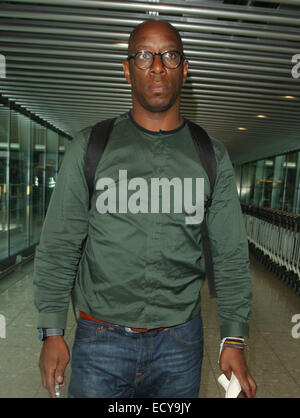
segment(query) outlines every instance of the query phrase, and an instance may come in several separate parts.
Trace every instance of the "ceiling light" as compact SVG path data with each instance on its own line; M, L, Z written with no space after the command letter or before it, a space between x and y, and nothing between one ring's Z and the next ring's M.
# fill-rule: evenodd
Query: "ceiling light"
M261 118L267 118L267 116L263 114L257 114L256 117Z
M283 98L290 99L294 99L297 97L290 95L286 95L284 96L283 97Z
M243 130L247 130L247 128L243 127L239 127L236 129L243 131Z

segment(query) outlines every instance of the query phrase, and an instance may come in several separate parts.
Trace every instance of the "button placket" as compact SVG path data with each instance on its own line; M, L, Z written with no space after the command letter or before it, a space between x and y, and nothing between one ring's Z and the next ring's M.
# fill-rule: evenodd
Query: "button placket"
M162 232L161 225L161 191L159 194L159 209L158 213L150 213L152 226L150 235L148 238L147 253L149 262L146 268L146 287L148 291L150 302L149 304L150 308L150 313L148 309L149 320L155 320L155 312L151 311L151 300L155 299L155 294L157 287L157 281L160 271L160 256L161 252L160 245L160 240ZM163 134L159 133L153 140L152 151L154 160L152 178L159 178L164 177L165 150ZM150 200L149 205L152 204Z

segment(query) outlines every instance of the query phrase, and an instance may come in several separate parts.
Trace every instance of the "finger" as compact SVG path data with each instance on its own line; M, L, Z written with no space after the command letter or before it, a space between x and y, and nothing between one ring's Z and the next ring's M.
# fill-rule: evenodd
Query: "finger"
M46 379L46 387L49 393L51 398L55 398L55 392L54 388L55 382L55 371L53 370L49 370L51 371L48 371Z
M251 388L252 396L255 397L257 388L256 382L254 380L251 375L248 378Z
M254 397L252 396L251 385L250 387L249 383L244 383L242 386L241 384L242 388L242 389L246 396L246 398L250 398Z
M65 386L66 382L66 378L64 375L62 383L59 384L59 387L62 388Z
M247 398L254 398L256 393L256 384L254 380L250 374L247 374L247 375L244 381L243 379L243 385L241 382L241 385L246 394Z
M40 371L41 375L41 379L43 387L46 388L46 379L44 371L41 369Z
M247 398L251 398L253 397L252 393L252 389L250 384L247 378L241 378L237 380L241 381L240 382L241 387Z
M64 370L60 369L57 369L55 373L55 381L60 384L59 385L60 388L64 386L65 385L65 381Z
M46 382L45 371L42 365L41 358L39 362L39 366L41 377L41 379L43 387L47 388L46 387Z

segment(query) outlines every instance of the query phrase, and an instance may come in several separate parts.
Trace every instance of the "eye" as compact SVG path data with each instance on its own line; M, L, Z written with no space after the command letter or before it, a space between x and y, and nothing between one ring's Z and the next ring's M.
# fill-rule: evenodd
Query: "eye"
M137 59L141 61L146 60L146 61L152 58L150 53L147 51L139 51L136 56Z
M165 59L169 61L177 61L178 57L179 57L179 53L176 51L167 51L164 55Z

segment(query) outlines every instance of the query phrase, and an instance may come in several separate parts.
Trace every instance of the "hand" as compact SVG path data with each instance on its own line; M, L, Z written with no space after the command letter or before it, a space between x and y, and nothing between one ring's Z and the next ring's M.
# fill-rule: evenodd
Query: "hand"
M230 380L232 371L239 381L246 398L254 398L256 393L256 384L253 378L250 374L247 366L243 351L238 349L224 346L221 353L219 361L220 368L227 378ZM242 393L237 397L244 397Z
M51 398L55 398L54 388L55 382L59 383L59 387L62 388L65 384L65 379L64 372L66 367L70 360L70 355L68 347L64 340L63 336L48 336L44 342L41 352L39 364L43 386L47 389L50 394Z

